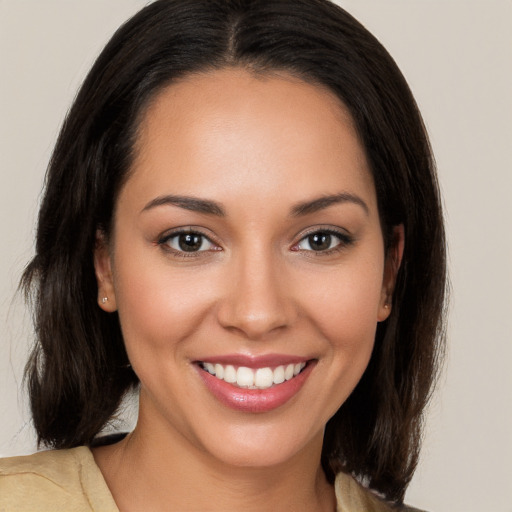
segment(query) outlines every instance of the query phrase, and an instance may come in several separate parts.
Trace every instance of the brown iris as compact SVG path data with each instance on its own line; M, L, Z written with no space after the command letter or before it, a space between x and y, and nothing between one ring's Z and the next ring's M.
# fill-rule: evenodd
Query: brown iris
M203 241L202 235L191 233L188 233L179 235L178 244L181 250L187 252L192 252L197 251L201 248Z

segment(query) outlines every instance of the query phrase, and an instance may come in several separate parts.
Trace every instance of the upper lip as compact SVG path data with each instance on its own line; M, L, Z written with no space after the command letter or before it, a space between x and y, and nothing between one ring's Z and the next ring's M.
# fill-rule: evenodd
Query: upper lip
M243 354L225 354L227 355L212 356L208 356L203 359L199 359L195 362L206 362L214 364L229 365L240 367L241 366L254 369L268 367L277 367L282 365L295 364L311 360L311 358L302 356L281 354L269 354L256 356Z

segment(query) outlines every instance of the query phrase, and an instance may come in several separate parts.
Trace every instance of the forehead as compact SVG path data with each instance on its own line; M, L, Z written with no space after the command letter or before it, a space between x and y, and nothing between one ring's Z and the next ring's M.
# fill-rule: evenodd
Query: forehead
M363 189L372 197L375 193L365 154L349 112L337 97L327 88L309 83L285 73L258 74L242 69L234 68L190 75L162 90L148 106L139 126L132 177L129 181L135 179L139 191L146 190L148 194L167 193L189 193L220 198L227 190L234 192L243 186L270 199L277 190L286 190L288 194L300 196L292 199L302 200L306 189L317 195L343 191L348 187ZM161 191L156 190L165 180L170 190Z

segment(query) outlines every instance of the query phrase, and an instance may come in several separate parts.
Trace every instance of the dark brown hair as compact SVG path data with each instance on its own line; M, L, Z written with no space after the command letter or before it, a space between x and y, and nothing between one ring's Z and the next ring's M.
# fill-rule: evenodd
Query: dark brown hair
M97 287L92 260L97 228L109 233L116 198L129 173L138 121L149 101L164 87L188 73L238 65L257 72L286 71L312 83L322 84L334 92L352 113L373 174L384 235L388 242L394 225L405 225L405 249L395 288L390 319L378 325L374 351L369 365L356 389L327 424L322 456L323 467L331 482L338 471L350 472L389 499L400 504L417 463L424 407L429 398L442 352L445 287L445 242L438 186L429 142L419 111L403 76L389 54L363 26L341 8L325 0L158 0L142 10L118 30L97 60L81 88L61 130L49 167L38 223L36 254L23 275L22 285L33 303L37 338L26 372L31 400L33 419L40 443L59 448L89 444L114 415L124 394L139 382L128 364L117 314L106 314L96 305Z

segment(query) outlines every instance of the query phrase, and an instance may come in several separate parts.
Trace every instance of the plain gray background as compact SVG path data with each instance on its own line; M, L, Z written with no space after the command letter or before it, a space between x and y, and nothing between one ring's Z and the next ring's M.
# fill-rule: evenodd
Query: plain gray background
M341 0L337 1L371 30L393 55L411 85L424 116L437 159L448 227L452 294L447 366L429 413L422 460L407 496L407 502L434 512L512 512L512 298L512 237L510 231L512 212L512 1L502 0ZM80 83L95 57L120 23L148 2L137 0L0 0L0 283L0 456L34 451L34 437L21 388L22 370L31 335L30 318L14 293L21 271L33 252L33 230L44 173L58 129Z

